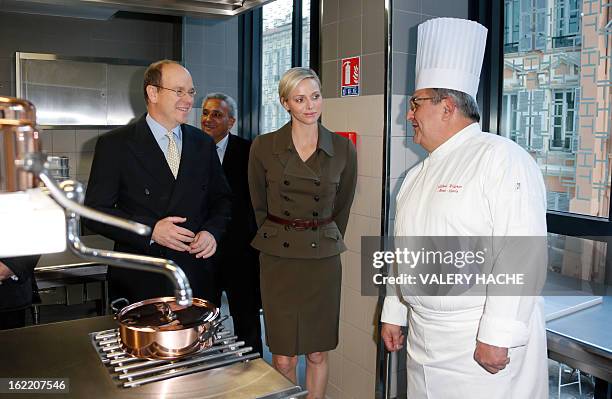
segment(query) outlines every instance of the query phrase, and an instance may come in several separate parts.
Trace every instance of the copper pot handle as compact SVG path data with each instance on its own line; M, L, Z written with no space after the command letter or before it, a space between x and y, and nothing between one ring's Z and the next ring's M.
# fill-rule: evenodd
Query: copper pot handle
M121 297L114 300L110 303L111 310L112 310L116 318L119 314L119 313L124 307L129 305L131 303L125 298ZM122 303L122 302L126 304L118 308L117 304Z
M200 342L204 342L207 341L211 338L213 338L216 333L222 330L223 326L222 323L230 317L226 315L217 320L210 322L209 328L206 329L200 337Z

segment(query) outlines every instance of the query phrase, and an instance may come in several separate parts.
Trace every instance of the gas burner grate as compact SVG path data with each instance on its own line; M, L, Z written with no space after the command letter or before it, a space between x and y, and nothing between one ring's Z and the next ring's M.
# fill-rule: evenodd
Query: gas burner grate
M185 375L220 367L239 362L248 361L260 357L260 353L251 353L252 347L244 347L244 341L237 341L237 337L226 331L217 332L213 341L213 346L202 350L186 357L176 360L152 360L136 358L122 351L118 329L113 329L90 333L92 343L102 362L107 368L112 378L120 387L127 388L134 387L179 376Z

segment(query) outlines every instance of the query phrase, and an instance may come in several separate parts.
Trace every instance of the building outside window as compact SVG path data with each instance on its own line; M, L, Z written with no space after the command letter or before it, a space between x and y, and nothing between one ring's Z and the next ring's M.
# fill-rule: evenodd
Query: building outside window
M547 188L549 210L565 212L608 219L610 204L610 175L611 91L609 59L612 55L612 30L609 23L609 5L607 0L504 0L504 12L513 14L504 16L504 48L503 91L500 134L510 138L526 149L534 158L542 170ZM515 15L517 4L519 9L518 30L518 52L514 47Z
M281 76L292 67L292 28L293 0L277 0L263 6L262 63L262 88L261 109L265 111L261 113L261 134L275 131L290 120L290 116L278 101L278 84ZM302 25L298 28L302 29L302 42L301 46L302 60L301 65L309 66L310 44L310 0L302 0Z

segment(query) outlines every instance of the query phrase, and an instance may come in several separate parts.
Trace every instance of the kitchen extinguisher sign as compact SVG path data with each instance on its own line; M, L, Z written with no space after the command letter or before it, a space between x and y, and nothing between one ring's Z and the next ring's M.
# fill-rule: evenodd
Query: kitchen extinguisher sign
M360 58L358 55L357 57L343 58L341 65L341 97L352 96L359 96L360 74Z

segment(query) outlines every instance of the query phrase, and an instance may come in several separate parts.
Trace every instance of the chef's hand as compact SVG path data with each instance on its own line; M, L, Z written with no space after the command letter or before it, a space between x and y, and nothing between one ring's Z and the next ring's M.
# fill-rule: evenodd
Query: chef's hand
M13 271L5 264L4 263L0 261L0 281L6 280L7 279L14 275Z
M155 225L151 239L160 245L181 252L189 251L191 246L187 245L194 241L194 233L189 230L179 226L175 225L175 223L182 223L186 221L186 218L174 216L170 216L158 221Z
M393 352L397 351L403 347L404 336L401 330L401 326L386 323L382 323L381 335L388 351Z
M474 360L481 365L484 369L493 374L503 370L510 361L508 357L508 348L498 347L490 345L477 341L476 348L474 354Z
M217 246L216 240L212 234L206 231L201 231L197 233L193 241L190 245L190 250L188 251L192 254L196 254L196 258L209 258L215 253Z

